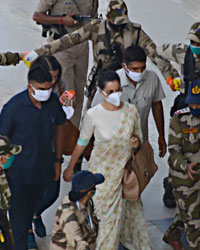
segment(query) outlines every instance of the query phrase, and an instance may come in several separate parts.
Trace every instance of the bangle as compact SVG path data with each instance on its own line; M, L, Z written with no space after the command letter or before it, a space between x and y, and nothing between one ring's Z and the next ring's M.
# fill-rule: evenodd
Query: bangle
M64 162L64 158L63 157L59 158L56 157L55 160L55 162L59 162L61 164Z
M60 24L63 25L63 17L61 15L60 20Z

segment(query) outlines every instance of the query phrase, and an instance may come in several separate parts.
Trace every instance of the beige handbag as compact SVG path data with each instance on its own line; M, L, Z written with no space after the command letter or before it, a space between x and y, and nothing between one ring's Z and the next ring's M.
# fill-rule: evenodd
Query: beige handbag
M138 199L145 188L158 169L158 166L155 164L154 159L154 155L153 150L149 142L147 140L140 148L136 155L132 152L132 156L126 164L125 169L124 176L122 182L122 195L123 199L134 201L138 200Z

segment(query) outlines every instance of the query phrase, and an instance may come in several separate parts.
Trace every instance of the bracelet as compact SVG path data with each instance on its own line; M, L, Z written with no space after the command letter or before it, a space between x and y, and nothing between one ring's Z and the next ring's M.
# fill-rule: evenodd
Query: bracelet
M61 15L60 20L60 24L63 25L63 17Z
M59 162L61 164L64 162L64 158L63 157L59 158L56 157L55 160L55 162Z

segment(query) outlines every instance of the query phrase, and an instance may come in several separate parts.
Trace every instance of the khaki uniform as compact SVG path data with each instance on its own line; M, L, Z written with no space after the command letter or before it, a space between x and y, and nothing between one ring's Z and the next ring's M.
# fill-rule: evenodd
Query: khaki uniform
M200 120L193 116L190 112L189 108L175 112L170 122L169 137L169 143L168 147L170 155L168 162L170 167L169 174L169 182L172 183L174 196L176 200L178 208L174 221L167 231L167 236L174 241L180 241L181 234L186 231L188 242L191 250L199 250L200 248L200 185ZM193 180L189 179L186 169L190 162L195 162L199 163L193 168L195 172Z
M78 128L79 124L81 115L84 93L84 87L86 83L88 65L89 51L88 43L89 42L85 41L74 47L69 49L65 49L55 54L55 56L61 64L63 73L62 74L63 79L65 82L65 89L69 90L71 89L75 91L76 95L76 101L77 103L75 113L72 119L72 121ZM51 15L61 15L65 14L67 15L73 13L85 15L90 15L93 17L97 17L98 0L40 0L35 12L45 12L45 13L49 10L51 11ZM72 27L67 27L66 30L70 33L75 30L81 27L81 23ZM52 38L57 29L52 28L51 33L52 31L51 37L49 37L49 41L52 41Z
M18 53L6 52L8 53L0 53L0 65L3 66L14 65L18 64L20 60L19 55Z
M88 206L84 206L79 202L79 209L75 202L70 202L67 195L64 199L60 206L59 206L57 211L52 234L52 239L50 245L50 250L75 250L73 249L80 250L94 250L96 245L96 239L98 231L98 221L96 216L95 216L92 204L89 202ZM91 229L90 225L88 218L88 212L90 213L93 224L93 229Z
M159 66L159 68L164 77L172 76L175 77L180 76L181 78L181 93L185 94L185 84L183 79L184 75L184 60L186 52L188 48L188 45L183 44L179 43L180 44L165 44L161 46L156 48L156 56L155 58L156 62ZM195 59L195 68L200 70L200 61L195 54L193 54ZM173 70L173 66L169 63L170 61L178 64L180 68L179 74L177 71Z
M112 45L115 41L119 45L122 51L129 46L134 45L136 42L139 30L142 27L138 24L128 23L121 33L117 33L112 32L109 26L105 20L94 20L89 23L85 25L81 28L70 34L63 36L62 38L55 41L48 45L45 45L39 49L35 50L37 54L44 54L48 53L53 54L71 47L84 41L89 40L93 41L94 66L96 67L100 58L103 64L103 68L105 68L111 64L113 60L113 57L109 55L101 54L99 50L107 49L106 41L105 28L105 24L110 32L110 42ZM155 59L154 55L156 46L147 34L141 29L140 33L140 37L138 45L140 45L145 51L151 60L155 63Z

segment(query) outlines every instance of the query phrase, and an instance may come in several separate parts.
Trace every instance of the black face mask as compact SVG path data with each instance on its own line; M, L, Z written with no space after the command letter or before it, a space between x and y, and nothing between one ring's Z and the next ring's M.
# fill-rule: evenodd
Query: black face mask
M120 32L121 31L125 28L126 24L123 24L119 25L113 24L109 22L108 22L110 27L111 27L112 30L116 32Z

